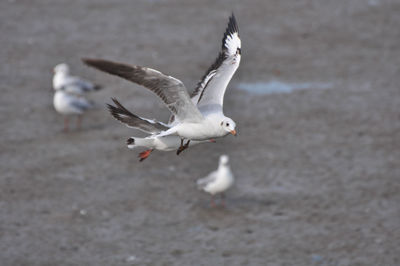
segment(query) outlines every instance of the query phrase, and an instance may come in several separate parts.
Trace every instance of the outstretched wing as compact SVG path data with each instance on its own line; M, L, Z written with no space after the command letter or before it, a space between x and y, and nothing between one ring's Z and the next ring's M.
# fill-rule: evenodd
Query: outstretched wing
M110 74L118 76L143 86L145 87L157 95L165 104L171 112L171 113L175 115L178 121L183 122L197 122L202 120L203 116L194 104L193 104L185 87L181 81L170 76L165 75L162 73L153 69L139 66L134 66L98 59L82 59L85 64Z
M191 95L189 96L191 96L191 100L194 105L197 105L198 100L200 95L194 91L193 91ZM168 121L168 125L170 125L174 123L175 121L175 117L172 113Z
M211 66L198 84L191 97L198 97L197 105L200 109L204 106L216 106L222 110L224 96L227 86L235 72L239 66L241 57L241 39L240 41L238 26L234 15L232 14L222 40L222 49L215 61Z
M156 134L169 129L165 124L152 120L142 118L132 113L128 110L116 99L112 97L112 100L116 106L111 105L107 104L109 110L112 116L116 119L128 126L128 127L138 129L147 133Z

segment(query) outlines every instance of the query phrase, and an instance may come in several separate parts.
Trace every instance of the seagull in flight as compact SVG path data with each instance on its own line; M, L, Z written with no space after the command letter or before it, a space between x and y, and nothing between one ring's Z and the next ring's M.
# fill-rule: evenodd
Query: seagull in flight
M155 137L178 136L180 139L180 145L177 151L178 154L189 146L190 141L202 141L221 137L231 134L236 136L236 123L230 118L225 116L223 112L223 101L225 92L228 84L239 66L241 57L241 43L238 26L234 15L232 13L222 40L222 47L217 58L198 84L194 92L198 96L197 103L193 103L186 88L182 82L177 79L150 68L140 66L130 65L99 59L92 59L86 58L82 59L85 64L110 74L118 76L145 87L154 93L161 99L172 114L176 122L173 126L158 133ZM187 140L186 144L183 143Z
M148 149L139 153L140 162L146 159L154 150L169 151L178 149L180 146L180 138L177 136L153 137L163 131L168 130L175 122L173 116L170 118L170 122L167 124L154 120L143 118L132 113L128 110L116 99L112 98L114 105L108 104L108 109L113 117L130 128L134 128L146 133L151 134L145 138L131 137L127 140L127 146L129 149L133 149L137 147L144 147ZM211 140L199 141L191 141L192 146L198 144L208 142L216 142L212 138Z

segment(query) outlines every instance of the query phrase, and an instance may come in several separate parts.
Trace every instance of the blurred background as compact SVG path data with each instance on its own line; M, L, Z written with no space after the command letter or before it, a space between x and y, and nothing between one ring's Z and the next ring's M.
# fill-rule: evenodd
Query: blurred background
M194 1L150 0L31 1L5 0L0 3L1 50L0 145L0 265L388 265L400 265L400 253L400 74L400 2L393 0ZM129 109L142 116L166 121L170 114L158 99L145 89L123 80L86 67L79 61L83 57L95 57L151 67L182 80L189 90L193 89L218 54L223 34L232 10L236 16L242 41L242 61L225 94L224 113L237 122L238 137L227 136L216 143L194 146L177 156L172 152L155 152L145 161L139 164L136 151L129 151L125 145L127 137L144 135L126 127L111 117L104 106L115 96ZM89 96L103 107L86 115L80 130L63 133L63 118L53 109L52 69L62 61L70 65L72 73L104 85L105 89ZM231 168L236 178L235 186L227 193L226 208L210 208L208 195L197 190L195 180L215 169L220 154L230 155Z

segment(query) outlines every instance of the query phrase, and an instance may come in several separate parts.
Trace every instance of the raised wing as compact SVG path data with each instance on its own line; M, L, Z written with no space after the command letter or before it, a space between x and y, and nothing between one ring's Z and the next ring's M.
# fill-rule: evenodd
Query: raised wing
M138 129L147 133L156 134L169 129L165 124L152 120L142 118L132 113L128 110L116 99L112 97L112 100L116 106L111 105L107 104L109 110L112 116L116 119L128 126L128 127Z
M185 87L181 81L170 76L165 75L162 73L153 69L139 66L134 66L98 59L82 59L85 64L110 74L118 76L143 86L145 87L157 95L165 104L178 121L183 122L197 122L202 120L203 116L194 104L193 104Z
M215 61L198 84L191 97L198 97L197 105L201 111L203 106L214 106L222 110L224 96L227 86L236 70L239 66L241 57L241 39L240 41L238 26L233 13L229 19L228 26L224 34L222 41L222 49Z

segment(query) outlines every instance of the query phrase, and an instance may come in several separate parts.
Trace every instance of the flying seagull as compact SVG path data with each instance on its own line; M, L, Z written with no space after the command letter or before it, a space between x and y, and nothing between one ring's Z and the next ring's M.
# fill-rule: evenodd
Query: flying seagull
M130 137L127 141L128 148L133 149L137 147L144 147L148 149L138 154L141 162L147 158L153 150L169 151L178 149L180 146L180 138L177 136L153 137L161 132L169 129L173 123L173 117L168 124L153 120L140 117L132 113L128 110L116 99L112 98L114 105L108 104L108 108L113 117L127 126L131 128L138 129L146 133L150 134L149 136L144 138L134 137ZM192 145L207 142L215 142L215 140L207 140L203 141L192 141Z
M223 99L228 84L240 64L241 54L241 43L237 23L232 13L222 40L222 48L216 60L203 77L194 92L199 94L197 104L193 103L186 88L180 80L164 74L154 69L138 66L132 66L120 63L99 59L90 59L86 58L82 59L85 64L100 70L123 78L143 86L158 95L173 115L177 123L153 137L179 136L180 140L180 145L177 154L188 147L191 140L201 141L225 136L228 134L236 135L235 122L230 118L225 116L223 112ZM188 140L185 145L184 140Z

